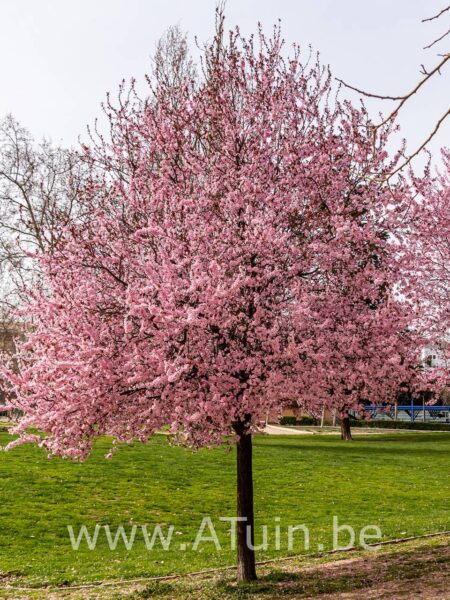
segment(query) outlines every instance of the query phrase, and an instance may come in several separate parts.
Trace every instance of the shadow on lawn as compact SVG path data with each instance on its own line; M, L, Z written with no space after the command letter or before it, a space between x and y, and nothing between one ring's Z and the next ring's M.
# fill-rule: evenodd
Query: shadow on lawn
M256 583L242 585L235 585L232 576L218 580L205 579L175 582L163 582L151 584L133 597L137 600L148 598L176 598L182 600L236 600L253 599L269 600L281 597L288 598L309 598L327 594L333 597L337 594L351 592L373 587L399 583L414 590L418 576L424 576L432 582L440 576L443 580L450 577L450 546L446 545L401 552L393 554L384 553L376 557L343 560L306 567L299 566L297 571L291 564L290 570L272 570L267 574L263 574Z

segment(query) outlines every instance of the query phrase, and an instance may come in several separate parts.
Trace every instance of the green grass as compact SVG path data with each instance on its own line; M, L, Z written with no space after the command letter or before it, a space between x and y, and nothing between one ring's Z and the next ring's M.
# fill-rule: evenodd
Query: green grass
M219 521L220 516L235 516L235 453L221 448L193 453L183 448L170 446L166 436L156 436L146 445L125 446L109 461L102 459L110 446L107 440L99 440L92 456L83 464L47 458L42 450L29 445L0 456L0 577L11 583L34 585L155 576L234 564L235 557L229 543L228 525ZM254 439L254 470L257 525L267 524L269 528L269 550L258 552L258 560L287 554L285 527L303 523L310 528L311 553L317 552L318 543L331 547L333 514L358 530L367 524L379 525L385 539L450 529L449 497L450 493L449 469L450 437L446 432L360 436L351 443L344 443L332 436L261 436ZM67 524L77 530L83 523L93 532L96 523L110 525L113 531L121 523L129 533L132 524L147 524L150 534L157 523L166 531L170 523L174 525L173 543L167 552L158 544L149 552L139 530L132 550L127 551L121 542L116 550L110 550L102 530L96 549L90 551L84 542L78 551L72 550L67 530ZM210 543L201 544L198 550L180 551L180 544L193 542L204 515L211 515L223 548L219 551ZM282 545L279 551L274 548L274 517L281 517ZM0 445L8 442L8 433L0 433ZM300 534L295 552L303 551Z

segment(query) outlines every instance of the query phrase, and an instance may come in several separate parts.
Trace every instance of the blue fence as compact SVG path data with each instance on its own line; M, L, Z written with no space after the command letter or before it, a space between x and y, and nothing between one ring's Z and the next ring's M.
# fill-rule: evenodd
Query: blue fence
M450 423L450 406L436 405L414 405L399 405L397 408L397 420L414 422L416 421L427 422ZM365 411L370 412L373 420L395 420L395 407L391 406L388 408L377 406L365 406Z

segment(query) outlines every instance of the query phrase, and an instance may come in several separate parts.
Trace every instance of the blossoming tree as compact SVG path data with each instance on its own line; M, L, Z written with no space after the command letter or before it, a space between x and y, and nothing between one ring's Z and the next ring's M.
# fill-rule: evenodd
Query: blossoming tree
M441 336L446 334L450 328L450 153L449 149L442 149L443 164L439 174L435 177L428 177L414 180L422 201L416 204L414 238L417 261L421 268L420 289L421 297L428 301L429 313L434 319L434 324L440 331Z
M419 201L415 203L411 221L410 249L415 258L411 263L416 269L410 269L409 280L424 327L428 330L430 343L428 351L437 351L440 359L438 363L448 384L450 380L448 369L450 365L450 170L450 153L448 149L442 149L442 165L437 175L433 176L429 170L426 177L413 178Z
M343 347L352 354L366 342L361 336L371 313L381 320L373 347L380 348L396 317L379 298L391 295L394 259L388 264L388 236L397 226L408 197L403 184L387 186L384 178L392 168L384 148L390 130L388 124L375 147L366 111L330 99L331 83L329 72L318 64L303 66L297 47L290 59L284 58L279 30L271 38L243 39L237 30L225 38L221 18L215 39L203 54L203 77L196 82L177 79L175 97L157 86L147 101L139 101L132 93L120 97L119 107L108 106L112 137L85 151L87 159L102 166L78 198L91 217L90 222L65 228L64 239L52 256L42 256L46 286L31 292L29 310L35 328L18 352L19 372L7 374L13 391L10 404L23 411L17 443L35 441L50 452L77 459L86 458L96 437L107 434L117 441L145 440L165 424L179 441L192 447L217 445L231 435L237 449L238 580L255 579L252 467L252 432L268 412L279 411L285 401L320 405L324 391L340 377L342 390L333 393L340 403L359 386L382 388L371 383L379 363L341 359ZM380 276L373 249L383 246L386 266ZM373 307L352 324L357 311L373 302ZM26 429L36 426L45 436L30 436ZM377 374L378 382L394 370L393 366ZM369 331L376 336L375 317Z

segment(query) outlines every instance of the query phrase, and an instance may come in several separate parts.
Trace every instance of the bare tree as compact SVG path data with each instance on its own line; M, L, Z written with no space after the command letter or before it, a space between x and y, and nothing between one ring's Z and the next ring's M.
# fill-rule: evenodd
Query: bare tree
M196 69L189 50L187 35L177 26L172 26L167 31L157 42L156 49L153 59L153 75L160 94L164 91L170 93L170 97L172 104L176 99L176 92L186 86L190 86L194 85L197 78Z
M0 320L8 321L12 309L16 308L20 300L21 289L40 272L34 255L41 253L51 253L61 239L63 228L77 211L77 197L83 177L84 166L76 153L53 145L47 140L37 144L28 131L17 122L12 116L8 115L0 124L0 309L2 313Z

